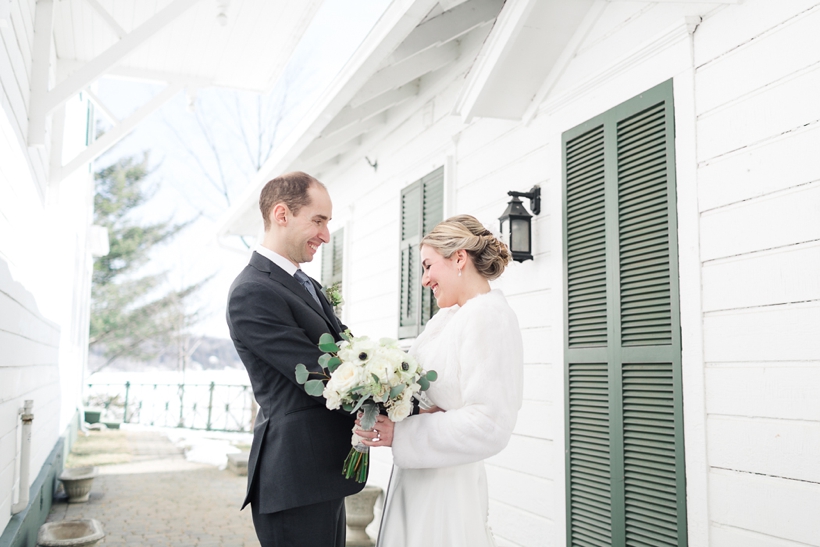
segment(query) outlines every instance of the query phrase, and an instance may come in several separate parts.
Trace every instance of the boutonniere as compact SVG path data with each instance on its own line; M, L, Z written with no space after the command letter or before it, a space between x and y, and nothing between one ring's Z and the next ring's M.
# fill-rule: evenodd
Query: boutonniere
M324 288L325 293L328 299L336 314L339 315L341 306L344 304L341 288L341 282L336 282Z

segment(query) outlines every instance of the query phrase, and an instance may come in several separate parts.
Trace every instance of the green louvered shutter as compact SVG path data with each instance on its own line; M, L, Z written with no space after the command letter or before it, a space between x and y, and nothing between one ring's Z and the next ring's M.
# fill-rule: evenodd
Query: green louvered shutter
M566 190L565 215L566 219L567 343L572 352L567 365L568 422L567 427L568 444L569 504L568 518L578 545L611 545L611 496L608 368L606 360L607 326L607 294L604 147L604 126L597 124L566 143L565 152Z
M566 289L567 495L568 546L687 546L682 410L681 359L677 257L672 86L668 81L564 134Z
M424 235L443 219L443 168L439 168L405 188L401 195L401 230L400 257L399 338L409 338L417 336L427 322L438 310L432 291L421 286L421 271L419 243Z
M417 181L404 189L401 195L401 222L399 324L398 334L399 338L408 338L417 336L419 332L419 319L420 269L418 244L421 238L421 221L422 187L421 182Z
M444 183L443 168L440 168L421 179L423 187L423 200L422 223L424 236L428 233L439 223L443 220L443 191ZM422 328L427 322L439 309L431 290L425 287L420 287L421 315L420 319Z
M341 283L343 280L343 260L344 238L344 229L342 228L332 233L329 243L323 247L322 262L322 285L328 287L336 283Z

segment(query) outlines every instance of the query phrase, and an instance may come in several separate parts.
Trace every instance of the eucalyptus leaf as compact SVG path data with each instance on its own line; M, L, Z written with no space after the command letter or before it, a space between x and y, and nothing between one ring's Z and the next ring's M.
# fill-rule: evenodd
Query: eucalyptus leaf
M431 370L426 373L426 379L431 382L437 380L437 372L433 370Z
M392 400L402 393L405 387L405 385L403 384L399 384L391 389L390 392L389 396Z
M327 367L330 373L334 372L342 362L340 358L333 356L327 361Z
M426 391L430 386L430 384L426 377L427 376L423 376L418 379L418 383L420 386L420 390L422 391Z
M375 374L372 373L371 375L375 382L380 383L381 383L381 381L379 377Z
M348 403L344 402L346 403L342 403L342 407L344 410L348 412L352 412L353 408L354 408L352 404Z
M376 405L372 403L363 406L363 415L360 421L362 429L366 430L370 430L374 427L378 413L378 409Z
M320 338L318 346L320 350L330 353L335 353L339 351L339 347L335 344L335 338L329 333L325 333L320 336Z
M310 380L305 383L305 390L309 395L316 396L322 396L325 386L323 380L313 379L315 380Z
M330 353L336 353L339 351L339 347L334 343L327 343L325 344L319 344L318 348L322 351Z
M352 340L352 337L349 331L350 330L347 330L340 333L340 337L349 342Z
M358 409L362 407L362 405L371 397L368 395L366 396L361 398L353 409L349 412L354 413L358 410Z
M300 384L304 384L308 380L310 372L308 370L305 365L300 363L296 367L296 371L295 373L297 382Z
M321 355L318 360L319 365L324 369L328 369L328 363L332 356L326 353Z

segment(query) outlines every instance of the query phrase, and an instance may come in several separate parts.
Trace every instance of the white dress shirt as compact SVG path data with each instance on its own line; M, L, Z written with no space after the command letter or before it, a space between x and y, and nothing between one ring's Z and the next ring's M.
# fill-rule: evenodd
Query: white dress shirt
M293 276L298 269L298 267L289 260L275 252L259 244L258 243L254 250L261 255L267 258L290 275Z

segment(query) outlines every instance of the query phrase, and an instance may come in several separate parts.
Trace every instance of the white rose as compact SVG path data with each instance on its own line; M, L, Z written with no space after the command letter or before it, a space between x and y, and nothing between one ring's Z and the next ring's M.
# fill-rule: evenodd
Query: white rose
M347 394L353 388L361 384L361 369L356 364L349 362L344 362L333 372L327 386L341 394Z
M326 407L331 410L339 409L341 405L341 397L339 393L328 383L323 391L323 395L326 400Z
M388 417L394 422L399 422L408 416L409 416L412 410L412 402L410 398L402 398L395 401L388 410Z

